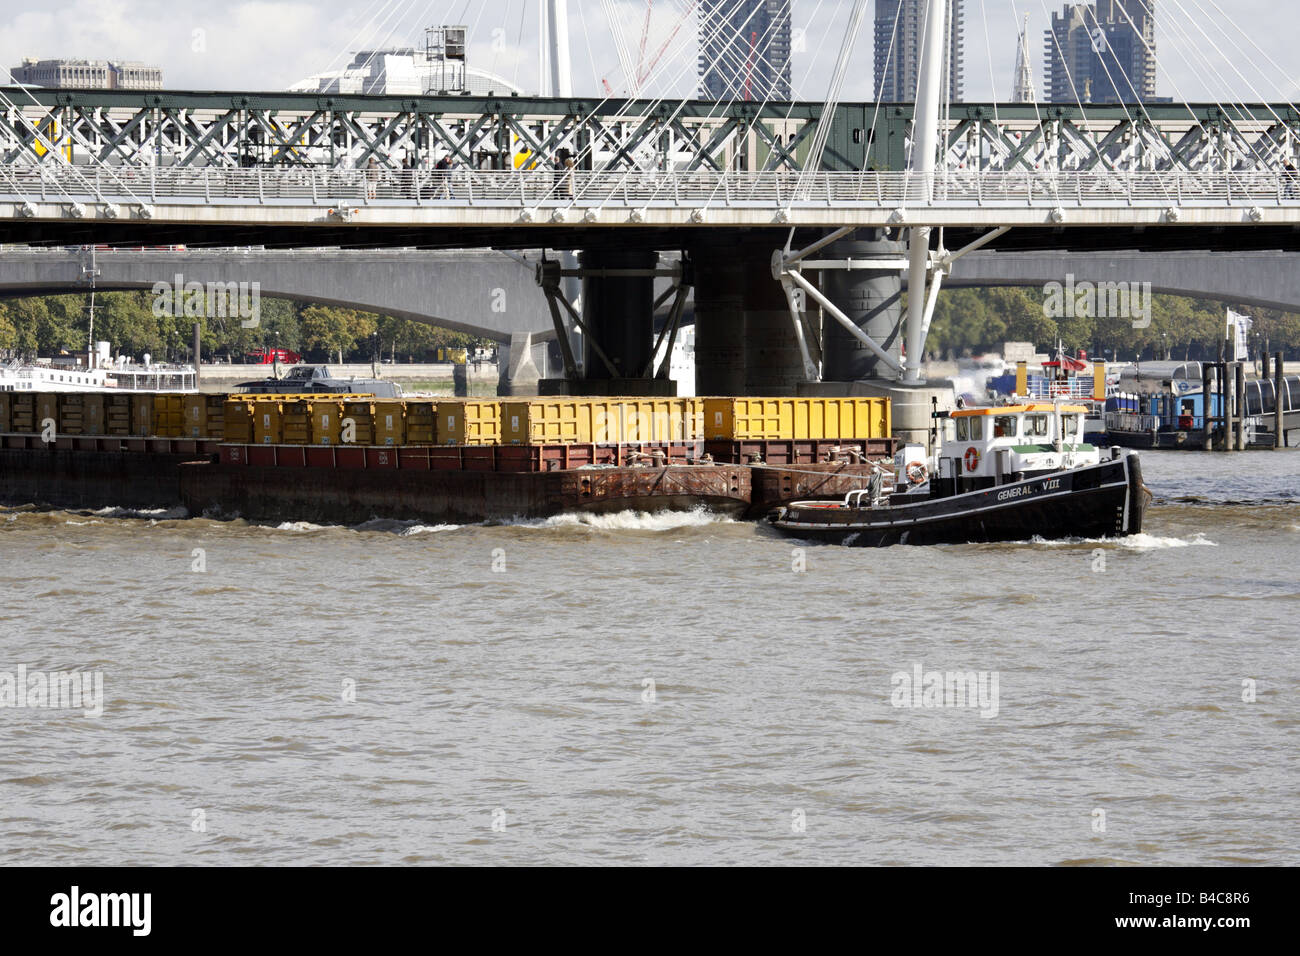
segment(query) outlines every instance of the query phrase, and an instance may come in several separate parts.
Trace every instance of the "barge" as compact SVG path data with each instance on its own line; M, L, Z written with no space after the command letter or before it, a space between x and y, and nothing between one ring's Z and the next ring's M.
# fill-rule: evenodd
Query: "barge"
M352 524L379 518L457 523L550 516L561 512L683 509L701 506L756 518L784 500L811 495L841 495L865 485L875 470L890 463L898 445L889 435L888 402L882 399L708 399L386 400L364 395L158 396L0 396L0 501L68 508L186 509L192 515Z

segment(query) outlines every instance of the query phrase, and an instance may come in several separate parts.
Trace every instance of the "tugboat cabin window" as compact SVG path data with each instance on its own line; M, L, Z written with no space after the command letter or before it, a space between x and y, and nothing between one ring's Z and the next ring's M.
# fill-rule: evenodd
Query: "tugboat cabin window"
M970 441L981 441L984 437L984 419L981 417L971 417L969 421Z
M956 441L964 442L969 440L969 419L965 417L955 419L955 429Z
M1016 416L997 416L994 420L993 438L1014 438L1018 437L1018 421Z
M1048 415L1044 414L1031 414L1024 417L1025 430L1024 434L1026 438L1047 438L1049 433Z
M1062 417L1065 439L1073 438L1077 436L1079 431L1079 416L1075 415L1067 415Z

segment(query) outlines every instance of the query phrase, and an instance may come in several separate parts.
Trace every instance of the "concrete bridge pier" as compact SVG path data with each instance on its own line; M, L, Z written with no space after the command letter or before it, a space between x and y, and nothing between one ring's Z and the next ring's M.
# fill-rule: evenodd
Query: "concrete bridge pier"
M547 367L547 342L538 342L534 332L511 332L509 343L501 346L498 360L499 374L497 394L503 397L517 396L524 397L539 395L539 383L544 377Z
M821 272L821 288L828 298L897 361L901 358L903 336L901 300L902 280L899 270L828 269ZM838 321L828 319L823 322L823 380L827 382L848 382L870 379L897 380L897 374L887 366L862 342L854 336ZM906 256L906 244L885 239L881 230L860 230L854 237L837 241L817 255L830 259L868 259Z
M745 268L734 243L715 239L703 239L694 245L691 252L696 281L694 286L696 395L739 396L746 392L746 363Z
M641 377L652 356L653 334L654 276L650 273L658 263L658 252L646 249L594 248L581 252L583 321L589 333L584 337L584 377L589 380L636 379ZM644 275L619 274L625 271L648 273Z
M739 251L743 272L745 386L748 394L778 396L795 395L807 377L787 298L780 282L772 276L772 239L745 241Z
M603 247L583 250L578 257L582 273L581 316L583 328L580 376L544 379L539 384L541 394L608 395L676 395L675 383L666 379L655 379L652 364L654 341L655 272L660 255L654 249Z

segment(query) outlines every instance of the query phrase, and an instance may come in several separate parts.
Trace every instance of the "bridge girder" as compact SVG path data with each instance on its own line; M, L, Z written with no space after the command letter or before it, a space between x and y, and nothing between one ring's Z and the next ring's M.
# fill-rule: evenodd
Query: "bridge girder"
M372 159L394 168L408 161L425 166L444 151L466 166L487 161L503 168L523 146L531 151L528 163L554 170L561 146L579 154L589 169L696 169L801 170L814 132L825 116L824 104L808 102L727 103L687 101L477 96L401 96L234 92L50 90L0 86L0 163L54 164L67 161L132 166L291 166L359 168ZM1298 157L1300 114L1289 104L1145 104L1072 106L980 103L955 105L943 120L944 159L950 169L1275 171ZM822 170L904 170L911 143L912 104L842 103L834 110Z

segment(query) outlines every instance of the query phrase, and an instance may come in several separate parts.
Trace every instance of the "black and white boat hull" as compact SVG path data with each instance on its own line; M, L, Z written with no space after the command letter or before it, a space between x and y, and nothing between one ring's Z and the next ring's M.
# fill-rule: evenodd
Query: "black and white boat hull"
M835 502L796 502L781 509L771 518L774 528L802 539L861 546L884 546L896 544L942 544L1026 540L1037 536L1045 539L1114 537L1140 533L1150 494L1143 484L1138 456L1126 454L1099 464L1051 472L1031 478L946 497L923 498L909 503L906 498L877 507L847 508Z

